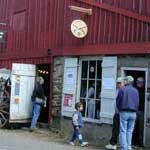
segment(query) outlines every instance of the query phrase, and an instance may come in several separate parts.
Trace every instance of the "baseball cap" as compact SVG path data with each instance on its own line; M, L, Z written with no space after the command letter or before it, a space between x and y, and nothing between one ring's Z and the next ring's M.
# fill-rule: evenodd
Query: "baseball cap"
M123 82L124 81L124 77L118 77L117 79L117 83Z
M142 77L138 77L136 82L144 82L144 78Z
M134 78L131 76L126 76L125 79L126 80L129 82L134 82Z

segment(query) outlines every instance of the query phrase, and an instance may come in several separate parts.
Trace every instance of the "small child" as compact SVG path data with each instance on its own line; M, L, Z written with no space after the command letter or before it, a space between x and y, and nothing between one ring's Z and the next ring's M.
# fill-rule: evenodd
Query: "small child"
M69 143L69 144L74 146L75 145L74 142L76 138L77 138L81 146L85 146L88 145L88 142L84 142L83 139L82 135L80 131L80 128L84 127L83 126L82 114L81 113L83 110L83 104L81 102L77 102L79 103L76 103L75 107L76 111L74 113L72 117L72 123L74 130L72 137Z

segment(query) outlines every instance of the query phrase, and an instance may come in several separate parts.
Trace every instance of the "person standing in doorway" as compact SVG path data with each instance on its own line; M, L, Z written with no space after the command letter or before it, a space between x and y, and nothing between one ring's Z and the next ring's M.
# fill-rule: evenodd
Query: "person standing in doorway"
M120 117L120 142L121 150L131 150L132 148L132 136L135 124L136 118L136 112L138 111L139 105L139 94L137 89L133 87L134 78L132 76L129 76L125 77L125 85L124 87L120 89L117 98L117 102L116 100L117 107L119 111Z
M144 134L143 136L144 124L144 118L145 102L145 91L144 78L142 77L138 77L136 82L138 91L139 91L139 109L137 115L137 122L136 126L137 124L138 135L138 139L137 143L138 143L140 147L143 147L143 138Z
M44 92L43 86L44 82L44 79L41 77L37 77L36 80L35 88L32 95L33 107L33 113L32 120L30 128L30 131L34 131L36 128L37 122L40 115L40 113L43 105L44 106L46 103L46 98Z
M110 141L109 141L110 143L104 147L107 149L115 150L117 149L117 145L119 133L120 126L119 117L119 112L115 104L115 113L113 119L113 120L112 135ZM124 85L124 78L122 77L118 77L117 82L117 88L116 97L117 97L119 89L123 87Z

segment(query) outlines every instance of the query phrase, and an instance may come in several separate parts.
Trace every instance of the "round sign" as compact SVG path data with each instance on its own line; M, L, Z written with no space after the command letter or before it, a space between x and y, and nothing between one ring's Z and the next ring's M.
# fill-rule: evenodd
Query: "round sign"
M87 25L83 20L77 19L78 20L74 20L71 25L71 31L74 36L78 38L83 38L87 35L88 31L88 29Z

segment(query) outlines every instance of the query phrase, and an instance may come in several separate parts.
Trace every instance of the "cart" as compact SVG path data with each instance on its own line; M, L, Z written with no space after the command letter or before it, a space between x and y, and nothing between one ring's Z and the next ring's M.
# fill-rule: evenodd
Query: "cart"
M11 90L10 77L9 79L10 75L10 70L4 69L0 69L0 128L2 128L6 126L8 124L9 120L9 114L10 98L10 88Z
M3 128L9 125L17 123L18 124L23 123L27 123L31 121L32 113L32 105L31 96L34 88L36 71L36 66L31 64L18 64L14 63L13 65L12 63L12 70L4 69L0 69L0 128Z

